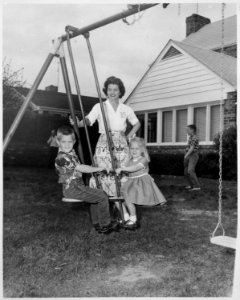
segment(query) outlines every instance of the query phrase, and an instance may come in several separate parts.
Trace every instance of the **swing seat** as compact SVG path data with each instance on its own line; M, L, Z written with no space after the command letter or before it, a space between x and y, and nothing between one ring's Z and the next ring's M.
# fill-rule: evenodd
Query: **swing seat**
M211 237L210 240L211 243L217 245L229 248L236 249L236 238L231 237L223 235L221 236L219 236Z
M66 197L62 198L63 203L64 202L71 203L78 203L85 202L83 200L68 198L64 198Z

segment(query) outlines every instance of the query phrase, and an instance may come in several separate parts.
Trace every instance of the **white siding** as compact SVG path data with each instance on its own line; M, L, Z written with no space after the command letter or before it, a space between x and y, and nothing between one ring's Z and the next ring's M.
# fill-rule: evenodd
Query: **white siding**
M135 110L145 110L184 105L188 105L196 103L206 102L219 100L221 96L220 93L221 87L220 79L203 65L188 55L183 54L164 60L158 60L129 99L128 104ZM228 86L226 84L224 91L226 93L233 90Z

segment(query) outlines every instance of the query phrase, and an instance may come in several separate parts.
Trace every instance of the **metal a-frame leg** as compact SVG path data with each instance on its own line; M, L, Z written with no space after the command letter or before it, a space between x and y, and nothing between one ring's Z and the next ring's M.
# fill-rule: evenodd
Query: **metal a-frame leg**
M39 85L46 72L59 48L61 44L61 39L58 39L54 41L52 50L48 55L42 67L35 80L18 113L8 131L4 139L3 146L3 151L5 151L13 136L15 132L18 127L21 120L31 100L32 100Z
M64 53L63 45L61 45L59 52L60 62L62 70L63 77L69 105L71 116L73 120L74 124L74 129L77 136L78 142L78 153L82 164L83 163L84 165L85 162L83 152L83 150L80 137L79 129L77 123L76 117L75 110L72 98L71 89L68 73L65 56Z
M68 49L71 65L77 93L83 122L86 136L88 147L89 152L91 160L92 166L96 166L95 162L93 158L93 154L91 146L89 134L86 120L85 115L81 93L78 79L75 64L72 49L70 40L69 36L69 32L67 30L67 41ZM97 174L95 173L91 174L94 176L96 183L97 188L100 189L101 189L101 183Z

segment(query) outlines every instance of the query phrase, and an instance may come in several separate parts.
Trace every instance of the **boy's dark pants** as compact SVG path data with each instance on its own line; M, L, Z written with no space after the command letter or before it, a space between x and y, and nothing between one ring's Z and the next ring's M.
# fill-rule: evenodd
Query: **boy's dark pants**
M48 166L50 169L55 168L55 160L58 153L58 147L51 147L50 145L49 150L49 161Z
M94 189L84 185L83 181L79 178L80 179L75 179L71 181L70 185L67 189L63 187L63 195L67 198L78 199L90 204L90 211L93 225L98 224L101 226L105 226L108 225L111 221L109 209L109 202L107 194L103 191L98 189Z
M184 174L186 178L188 181L189 185L193 187L193 186L198 187L200 186L198 179L196 175L195 169L198 161L199 160L199 156L197 152L193 152L187 159L184 159Z

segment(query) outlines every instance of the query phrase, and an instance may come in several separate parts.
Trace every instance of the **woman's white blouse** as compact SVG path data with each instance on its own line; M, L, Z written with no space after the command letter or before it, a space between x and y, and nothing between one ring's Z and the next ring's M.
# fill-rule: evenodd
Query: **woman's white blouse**
M132 126L136 125L138 121L138 119L135 114L133 110L128 106L120 102L116 111L114 109L110 103L108 99L104 103L104 107L108 125L111 131L123 131L123 133L126 129L127 125L126 121L128 120ZM102 115L100 104L99 103L95 105L94 106L90 112L86 117L89 119L91 127L95 122L97 120L98 120L99 128L99 133L104 133L105 131Z

